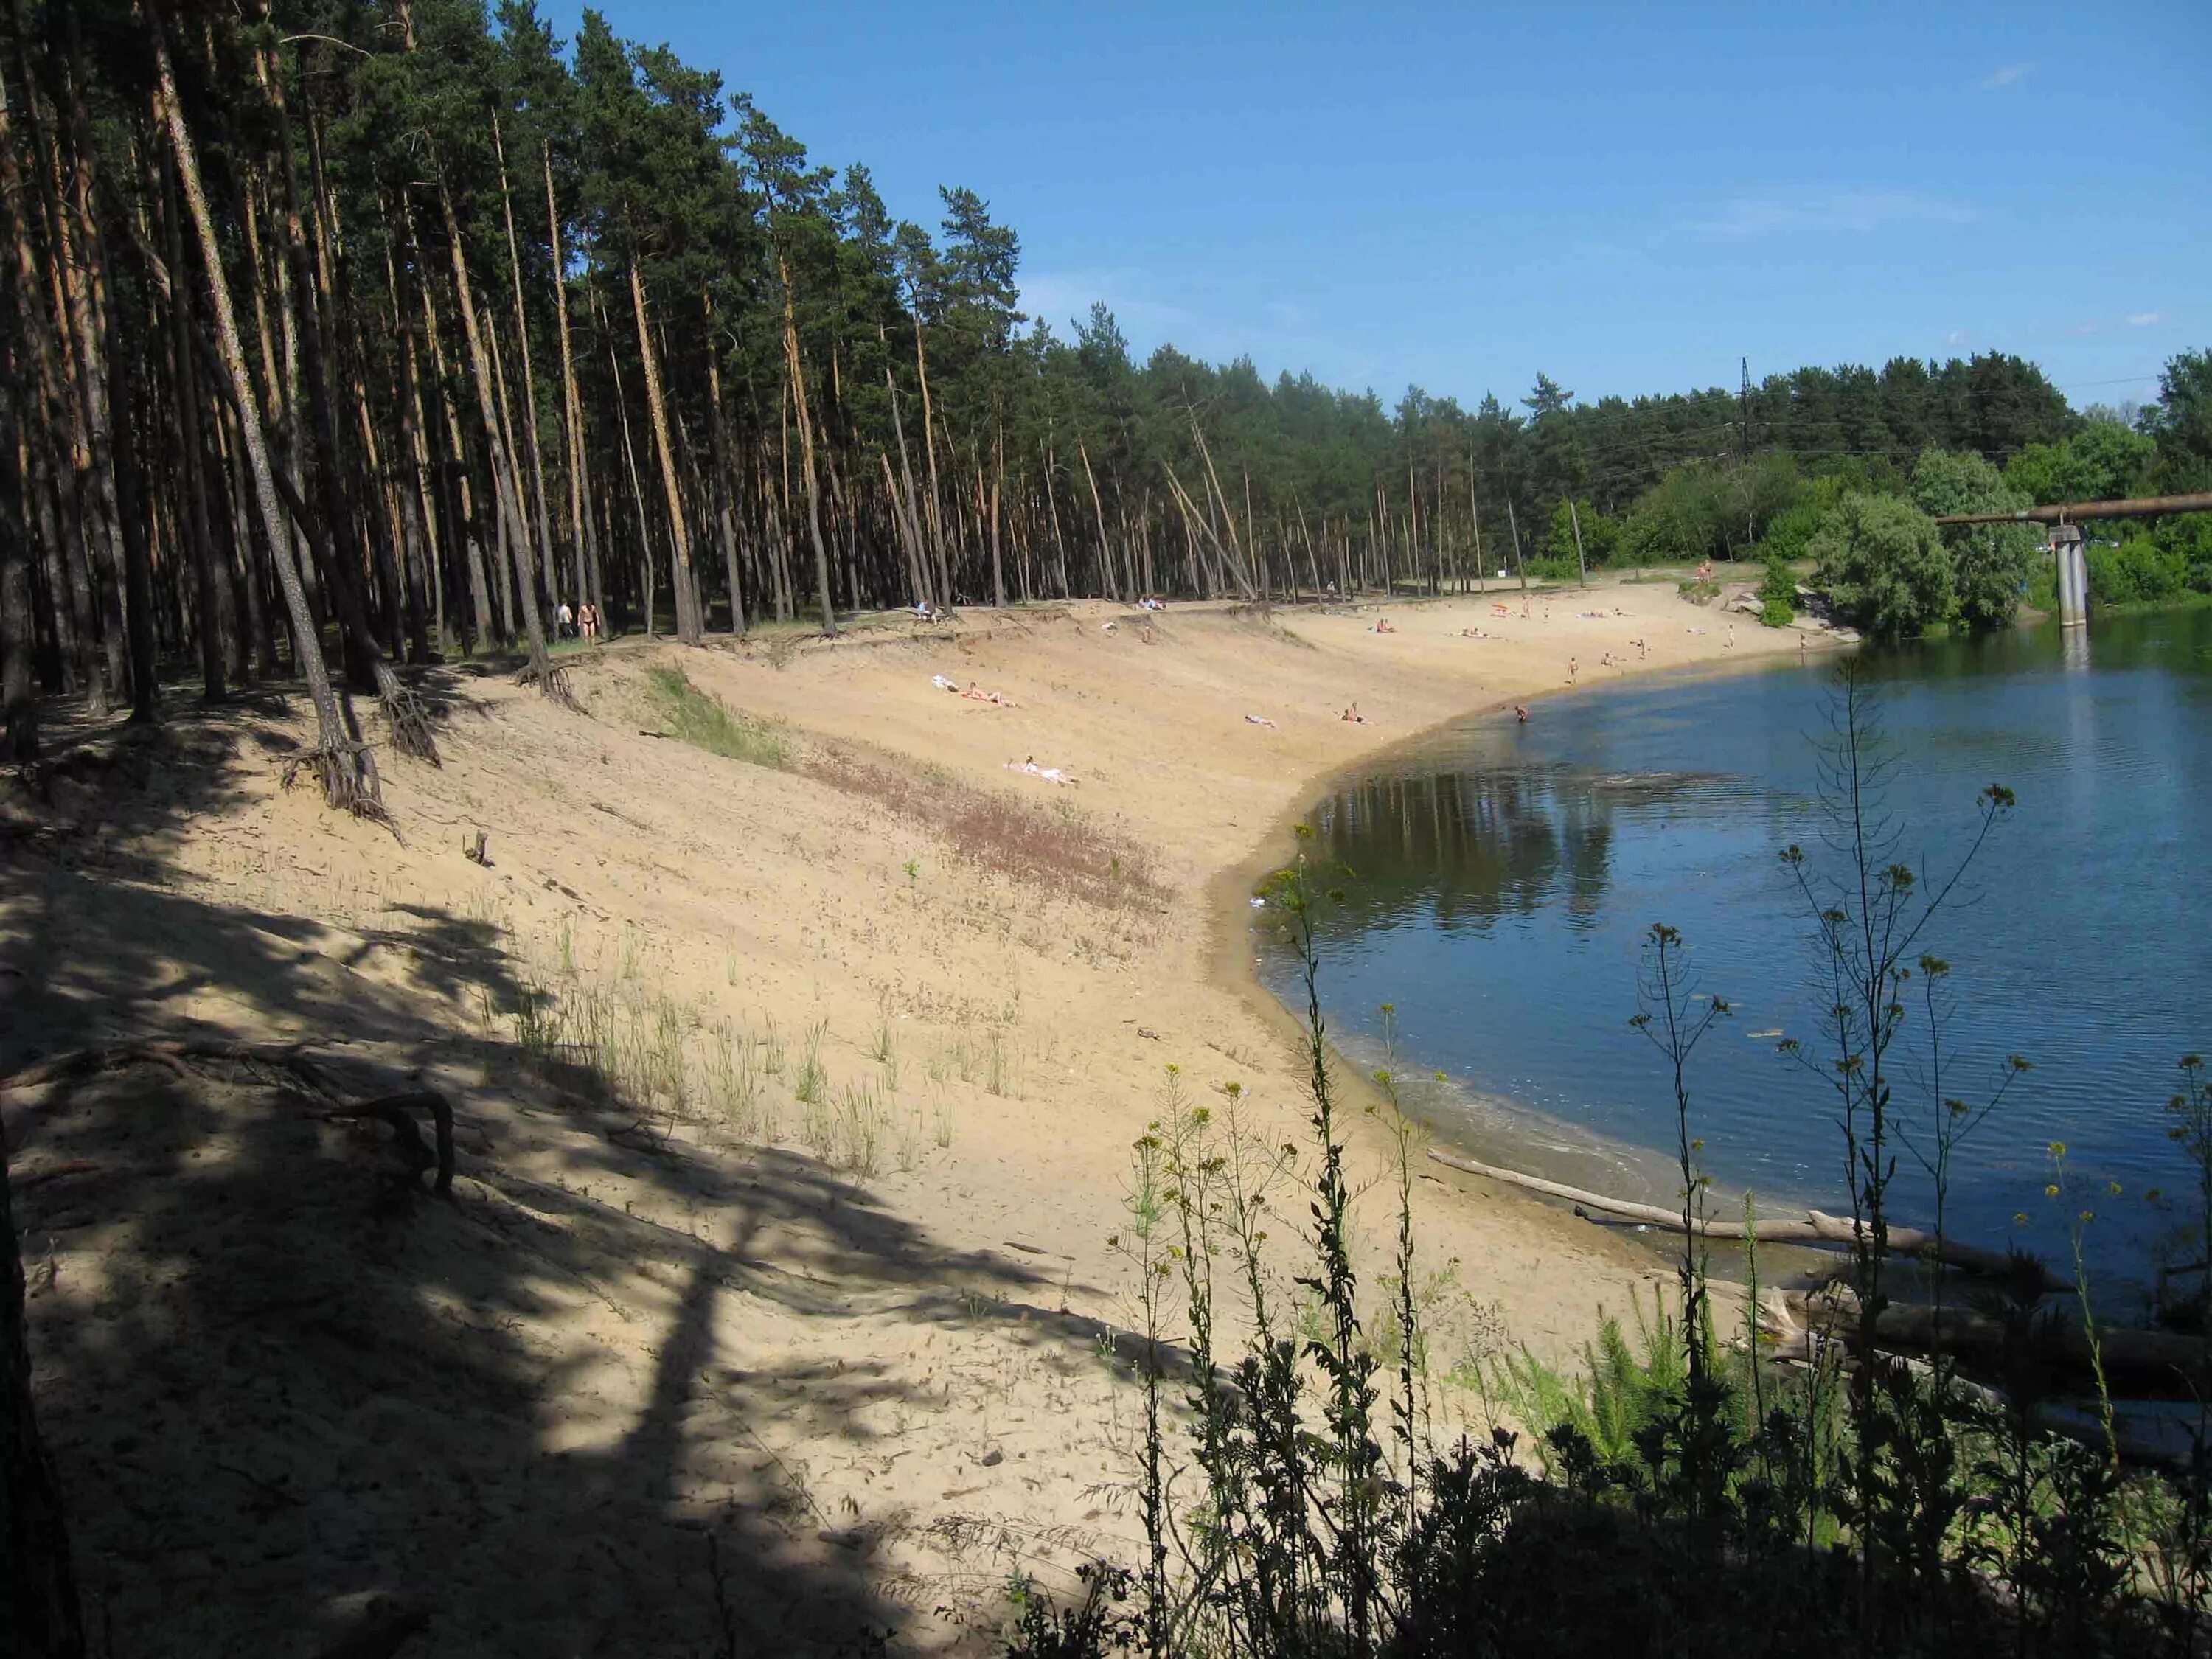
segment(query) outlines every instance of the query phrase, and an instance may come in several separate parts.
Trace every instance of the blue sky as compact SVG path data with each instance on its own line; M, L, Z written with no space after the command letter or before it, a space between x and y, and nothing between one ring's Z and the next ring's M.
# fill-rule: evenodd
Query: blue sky
M1519 398L1540 368L1584 398L1735 382L1739 356L1753 370L2002 349L2037 360L2076 404L2146 398L2166 357L2212 343L2212 0L2092 5L1397 6L1048 4L757 6L674 0L621 0L605 8L617 30L719 70L827 163L866 162L894 213L935 226L938 184L967 184L1022 236L1024 307L1059 325L1103 298L1140 354L1165 341L1211 360L1237 356L1395 399L1409 382L1466 400ZM548 11L570 33L580 9L554 0Z

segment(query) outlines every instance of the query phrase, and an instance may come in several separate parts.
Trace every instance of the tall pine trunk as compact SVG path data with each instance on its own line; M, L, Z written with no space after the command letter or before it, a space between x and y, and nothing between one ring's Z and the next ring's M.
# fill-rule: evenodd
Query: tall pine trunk
M333 806L381 812L373 760L367 746L351 742L326 667L299 572L292 560L289 537L222 260L222 249L203 185L197 155L180 102L158 9L151 9L155 63L162 112L206 274L221 358L230 380L240 434L261 521L291 620L297 658L317 717L318 744L313 753L328 802Z
M548 143L541 146L552 268L551 278L562 365L563 424L568 472L568 504L577 592L596 605L604 605L604 597L586 568L586 550L591 535L585 499L586 483L580 401L574 371L564 270L565 258Z
M818 483L816 471L814 439L795 317L795 307L789 265L779 246L776 257L782 289L784 345L787 374L800 433L803 481L825 635L836 635L836 629L830 565L822 532Z
M25 476L13 463L21 435L15 390L18 363L10 356L0 356L0 760L20 764L37 760L40 750L37 690L34 679L35 637L30 542L30 504L21 490Z
M674 556L672 572L678 639L684 644L698 646L702 641L694 580L689 535L658 359L648 320L647 301L639 266L634 253L627 264L639 351L641 356L648 409L671 526Z
M457 310L461 318L480 420L489 447L495 508L502 545L515 570L529 654L522 677L556 699L565 695L561 682L553 671L537 599L536 572L528 527L523 514L520 476L503 436L490 355L475 305L460 230L448 191L441 178L437 190L447 232Z
M512 277L515 327L524 392L524 428L532 472L538 544L544 556L548 587L557 594L558 579L556 551L551 532L543 465L533 364L531 356L520 261L500 125L495 111L492 127Z

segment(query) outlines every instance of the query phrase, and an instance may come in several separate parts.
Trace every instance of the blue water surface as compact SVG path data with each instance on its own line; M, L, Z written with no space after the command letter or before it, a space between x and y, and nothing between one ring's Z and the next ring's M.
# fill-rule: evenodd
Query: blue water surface
M1843 1206L1843 1155L1832 1090L1778 1052L1778 1032L1816 1038L1822 996L1806 902L1776 854L1796 842L1825 874L1841 875L1821 784L1834 702L1832 665L1817 659L1718 677L1625 684L1541 702L1527 724L1480 716L1345 779L1311 807L1314 852L1343 895L1319 920L1324 1007L1358 1052L1370 1052L1389 1003L1409 1069L1443 1069L1456 1087L1422 1103L1443 1136L1474 1144L1537 1125L1598 1146L1671 1148L1675 1127L1668 1073L1631 1025L1653 921L1681 930L1692 985L1732 1005L1691 1064L1695 1127L1717 1184L1781 1203ZM2087 1208L2090 1255L2142 1265L2179 1227L2187 1168L2168 1133L2179 1056L2212 1043L2212 610L2193 610L1927 644L1868 658L1890 757L1880 804L1923 887L1954 869L1976 833L1979 791L2000 782L2017 797L1919 946L1953 963L1942 1033L1940 1094L1984 1102L2015 1053L2034 1063L1958 1154L1949 1207L1955 1234L2064 1255L2070 1221ZM1933 1194L1917 1160L1936 1093L1929 1022L1915 1006L1895 1067L1901 1146L1894 1213L1924 1221ZM1255 945L1267 982L1288 993L1296 962L1265 911ZM2051 1199L2052 1141L2067 1146L2062 1197Z

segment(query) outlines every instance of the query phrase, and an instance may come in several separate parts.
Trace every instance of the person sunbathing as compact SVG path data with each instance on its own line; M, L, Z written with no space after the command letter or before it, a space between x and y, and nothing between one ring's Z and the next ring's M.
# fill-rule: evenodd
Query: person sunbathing
M1272 729L1276 728L1277 723L1270 718L1248 713L1243 718L1247 723Z
M1388 618L1378 618L1372 630L1378 634L1391 634L1396 631Z
M966 690L960 694L965 698L1004 707L1016 706L1012 700L997 692L983 690L971 679Z
M1360 714L1355 702L1342 712L1340 718L1342 721L1352 723L1364 723L1364 716Z

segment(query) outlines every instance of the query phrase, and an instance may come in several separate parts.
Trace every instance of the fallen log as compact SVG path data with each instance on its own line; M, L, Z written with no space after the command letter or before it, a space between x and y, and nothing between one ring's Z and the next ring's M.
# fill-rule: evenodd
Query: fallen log
M2203 1337L2136 1327L2100 1326L2094 1357L2114 1389L2126 1388L2145 1397L2182 1397L2191 1381L2204 1375L2212 1351ZM1971 1308L1895 1303L1881 1310L1875 1323L1875 1345L1883 1352L1925 1353L1941 1350L1965 1361L1986 1363L2002 1356L2008 1336L2004 1321ZM1821 1343L1833 1342L1852 1349L1861 1340L1856 1299L1839 1286L1803 1309L1762 1300L1759 1320L1770 1358L1810 1360ZM2094 1370L2088 1329L2070 1317L2038 1317L2027 1331L2029 1350L2043 1364L2086 1377Z
M1617 1199L1492 1165L1433 1146L1427 1149L1430 1158L1455 1170L1568 1201L1592 1221L1620 1220L1681 1233L1685 1225L1681 1212L1660 1206ZM1926 1229L1892 1225L1885 1231L1888 1254L1936 1261L1981 1277L2011 1277L2033 1269L2045 1294L2063 1293L2072 1287L2032 1259L1941 1237ZM1710 1239L1741 1241L1748 1235L1754 1242L1850 1247L1859 1233L1853 1220L1808 1209L1802 1217L1763 1218L1752 1222L1715 1217L1692 1219L1691 1231Z

